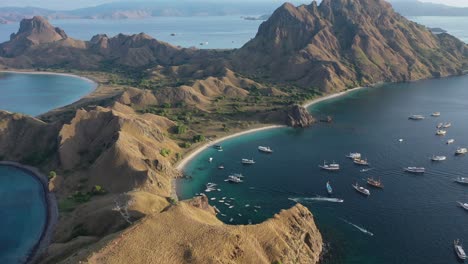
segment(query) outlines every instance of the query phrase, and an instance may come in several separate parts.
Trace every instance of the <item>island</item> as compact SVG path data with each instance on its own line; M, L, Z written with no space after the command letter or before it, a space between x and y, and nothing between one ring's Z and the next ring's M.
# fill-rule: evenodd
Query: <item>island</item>
M317 263L323 250L323 241L312 214L306 207L298 204L273 216L270 220L255 225L235 226L225 224L216 218L216 211L204 195L180 202L174 192L174 178L185 176L175 167L189 154L212 140L241 131L271 125L310 126L316 121L302 105L321 97L383 82L400 82L464 74L468 67L468 46L447 33L433 34L425 27L406 19L394 11L390 4L382 0L323 0L319 6L316 2L298 7L287 3L278 8L260 27L257 36L238 50L204 50L180 48L157 40L145 34L108 36L98 34L88 41L72 39L61 29L53 26L43 17L22 20L19 31L7 42L0 44L0 69L6 70L59 72L80 75L94 80L100 85L93 93L72 104L36 117L0 111L0 158L5 161L13 161L38 168L44 172L55 171L47 187L58 199L59 216L49 248L38 253L42 263L49 263L86 261L92 263L159 263L162 259L169 263Z

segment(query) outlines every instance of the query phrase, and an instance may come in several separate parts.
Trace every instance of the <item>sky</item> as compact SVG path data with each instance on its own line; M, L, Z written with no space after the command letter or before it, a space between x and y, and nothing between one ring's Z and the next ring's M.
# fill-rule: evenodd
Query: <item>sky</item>
M0 7L11 6L30 6L46 8L56 10L67 10L98 5L111 2L115 2L117 0L0 0ZM429 2L440 3L448 5L468 7L468 0L419 0L425 2ZM271 2L276 4L284 1L276 0L255 0L258 1L267 2ZM231 0L218 0L219 2L224 1L233 1ZM247 0L236 0L239 1L249 1ZM304 0L304 2L310 2L305 0Z

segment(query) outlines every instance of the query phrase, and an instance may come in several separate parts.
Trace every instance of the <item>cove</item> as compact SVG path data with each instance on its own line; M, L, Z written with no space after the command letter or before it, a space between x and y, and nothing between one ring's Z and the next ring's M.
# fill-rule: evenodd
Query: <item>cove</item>
M24 263L32 253L33 250L40 238L47 223L47 207L44 190L41 182L36 178L25 171L11 166L0 165L0 259L0 263Z
M468 246L467 212L457 206L457 201L468 202L468 187L454 183L455 177L468 176L468 156L454 156L456 147L468 147L468 76L405 83L389 84L363 89L313 105L309 109L316 117L329 115L333 116L334 122L330 124L318 124L306 129L279 128L246 135L221 142L223 153L211 148L200 153L184 167L184 173L192 178L178 181L178 196L184 200L204 191L206 182L216 182L221 191L207 193L211 204L216 206L225 216L218 214L219 219L228 224L254 224L263 221L283 209L289 208L297 201L308 207L312 212L329 250L323 263L458 263L452 246L453 240L459 238ZM344 156L351 152L359 152L370 161L372 170L364 172ZM344 199L344 203L319 202L313 199L318 196L327 197L325 185L329 180L334 190L333 197ZM337 173L322 171L317 167L325 161L341 163L341 171ZM243 173L244 183L236 185L223 182L230 173ZM412 175L403 172L403 166L422 166L426 168L425 175ZM453 122L445 137L435 135L436 125L441 122ZM368 177L380 178L385 186L382 191L365 185ZM350 186L356 182L371 190L371 197L363 197ZM269 146L276 152L270 155L259 153L257 149L258 145ZM257 164L245 167L239 162L243 158L254 158ZM420 121L410 121L407 117L413 114L424 114L427 119ZM433 155L446 155L448 160L442 162L433 162L429 159ZM456 143L447 146L446 141L452 137ZM233 208L219 202L224 197ZM431 117L430 113L441 112L441 117ZM217 169L220 164L225 166L224 170ZM213 157L213 163L208 162L209 157Z
M43 74L0 72L0 109L12 112L16 112L36 116L47 112L53 109L67 105L72 103L91 92L97 85L90 80L70 75L53 74L43 73Z

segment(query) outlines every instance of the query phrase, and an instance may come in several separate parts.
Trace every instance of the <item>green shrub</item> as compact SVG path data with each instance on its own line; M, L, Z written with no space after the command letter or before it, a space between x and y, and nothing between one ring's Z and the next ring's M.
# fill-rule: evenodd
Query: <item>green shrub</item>
M101 195L107 193L107 192L103 187L99 185L95 185L92 190L92 194L99 195Z
M164 157L166 157L170 155L171 154L171 150L163 148L162 150L161 148L160 154Z
M195 135L193 138L193 140L195 143L202 142L206 140L205 136L201 135Z
M176 133L180 135L185 134L187 131L187 126L186 126L182 124L180 126L179 124L176 128Z
M56 172L54 171L50 171L48 177L49 180L51 180L56 177Z

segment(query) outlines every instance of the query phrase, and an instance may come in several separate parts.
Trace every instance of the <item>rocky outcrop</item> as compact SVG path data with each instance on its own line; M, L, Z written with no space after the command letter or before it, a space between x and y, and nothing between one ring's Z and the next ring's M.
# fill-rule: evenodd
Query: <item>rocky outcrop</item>
M287 3L277 9L269 19L261 25L256 37L235 53L234 60L237 70L283 82L292 82L306 88L318 88L326 92L342 90L352 87L386 81L405 81L459 74L467 67L468 49L466 44L447 34L434 35L425 27L410 21L396 13L388 3L383 0L323 0L319 7L315 1L311 4L297 7Z
M322 238L315 225L313 216L306 208L299 204L288 210L284 210L272 218L258 225L238 226L225 225L215 217L212 208L205 208L202 196L196 198L192 201L182 202L165 210L148 216L135 225L116 236L104 240L97 251L92 250L81 251L66 260L70 263L76 263L80 261L91 263L222 263L308 263L317 263L322 249Z
M315 122L315 120L309 112L303 107L298 105L294 105L289 108L289 109L285 110L286 114L286 120L285 122L288 126L293 127L300 127L302 128L307 127L311 125Z

